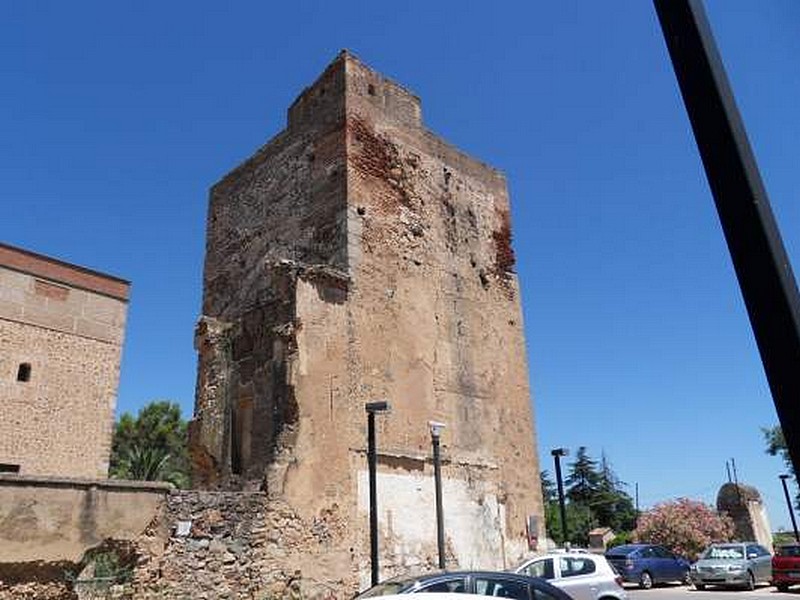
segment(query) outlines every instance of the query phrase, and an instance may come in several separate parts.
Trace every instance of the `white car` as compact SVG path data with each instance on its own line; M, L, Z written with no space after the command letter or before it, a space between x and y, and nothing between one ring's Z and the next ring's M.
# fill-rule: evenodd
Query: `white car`
M575 600L627 600L627 595L622 585L622 578L608 562L604 556L582 552L557 552L541 555L527 560L514 570L515 572L544 579L566 592Z

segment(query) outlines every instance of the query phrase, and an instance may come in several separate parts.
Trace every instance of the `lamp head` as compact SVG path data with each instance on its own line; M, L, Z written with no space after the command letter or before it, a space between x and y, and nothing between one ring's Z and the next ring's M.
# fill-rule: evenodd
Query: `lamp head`
M433 421L429 421L429 427L431 436L436 439L440 438L442 430L446 427L446 424L439 422Z
M365 409L367 413L373 413L386 412L390 410L390 405L388 401L382 400L384 401L378 401L365 403Z
M556 448L551 450L551 455L555 457L556 456L561 456L559 457L568 456L570 451L566 448L560 447L562 448Z

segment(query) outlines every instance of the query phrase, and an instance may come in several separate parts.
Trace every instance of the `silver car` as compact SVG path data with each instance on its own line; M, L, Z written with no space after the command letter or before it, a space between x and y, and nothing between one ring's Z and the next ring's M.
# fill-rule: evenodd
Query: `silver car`
M526 561L516 568L515 572L546 579L552 584L568 593L575 600L627 600L627 595L622 586L622 579L609 563L604 556L580 552L556 552L535 557Z
M712 544L704 551L699 560L692 565L689 572L691 580L697 590L702 590L708 585L732 587L742 587L752 591L759 582L770 583L772 575L771 570L771 554L766 548L754 542Z

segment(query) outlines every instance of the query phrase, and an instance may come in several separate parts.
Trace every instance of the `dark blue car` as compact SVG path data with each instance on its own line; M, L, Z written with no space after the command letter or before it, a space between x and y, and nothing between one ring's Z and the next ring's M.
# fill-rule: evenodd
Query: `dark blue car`
M685 559L674 554L661 546L649 544L626 544L609 549L605 555L607 559L617 570L625 582L638 583L641 588L648 589L657 583L677 582L689 583L689 573L690 563Z

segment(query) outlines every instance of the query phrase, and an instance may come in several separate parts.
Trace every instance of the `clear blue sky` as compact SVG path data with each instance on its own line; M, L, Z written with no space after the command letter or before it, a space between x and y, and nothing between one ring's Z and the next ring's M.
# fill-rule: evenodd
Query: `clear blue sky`
M18 1L0 3L0 171L3 241L130 279L133 285L119 393L119 410L134 411L151 399L172 398L191 414L195 379L194 325L199 313L208 186L284 127L286 107L344 47L421 96L427 126L464 150L506 172L510 188L540 455L543 466L552 470L549 448L586 446L595 458L604 451L622 480L639 486L641 507L683 495L711 502L726 479L725 460L735 457L740 481L756 485L766 498L773 526L789 525L778 477L782 461L765 455L760 427L778 423L713 204L652 6L648 1L588 2L139 2ZM706 7L795 270L800 270L800 2L713 0Z

